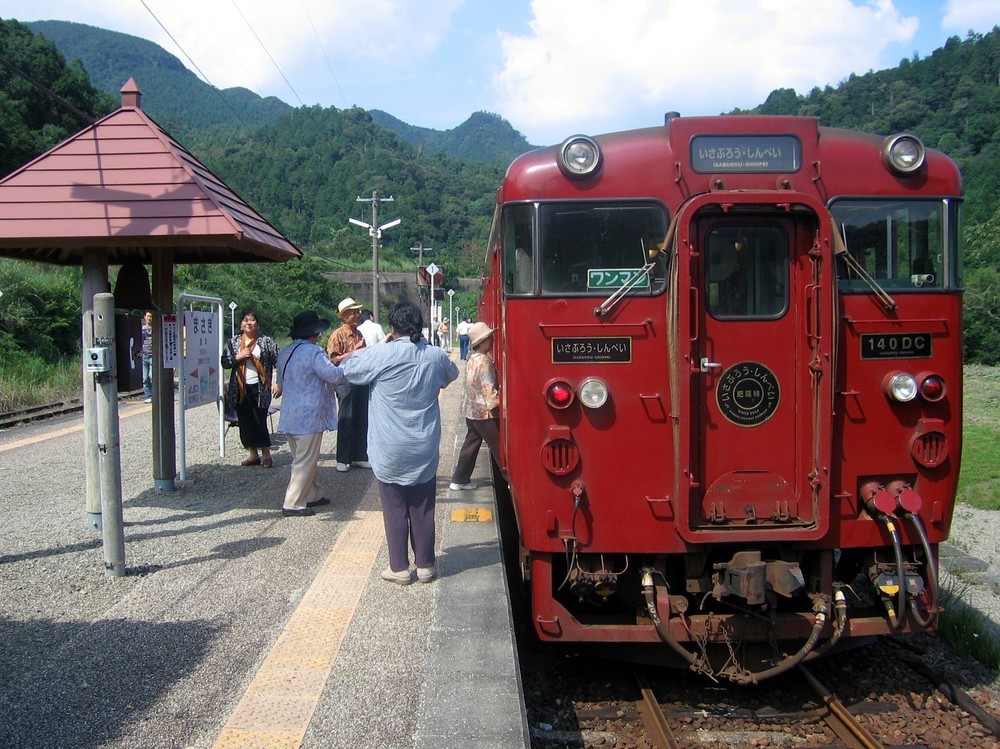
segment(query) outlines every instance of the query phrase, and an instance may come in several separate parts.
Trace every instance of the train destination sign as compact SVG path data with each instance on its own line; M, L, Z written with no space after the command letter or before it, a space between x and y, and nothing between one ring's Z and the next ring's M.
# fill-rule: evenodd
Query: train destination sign
M630 363L632 359L631 337L558 337L552 339L552 360L553 364L568 363L589 363L593 362L612 363Z
M635 277L641 273L643 269L635 268L621 268L617 269L588 269L588 290L601 289L614 290L631 283ZM641 276L630 288L649 289L649 276L643 272Z
M691 166L694 171L700 173L790 173L799 171L802 163L802 147L798 138L791 135L702 135L691 138Z
M928 358L932 356L932 334L927 332L918 333L885 333L861 334L861 359L895 359Z

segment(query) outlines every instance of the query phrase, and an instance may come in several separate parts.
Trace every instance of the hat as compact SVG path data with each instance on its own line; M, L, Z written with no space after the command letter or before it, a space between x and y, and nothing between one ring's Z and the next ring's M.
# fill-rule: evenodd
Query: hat
M480 322L476 322L471 328L469 332L470 344L473 348L487 338L493 335L495 329L489 327L486 323Z
M340 302L338 306L338 317L343 318L345 312L352 310L360 310L363 306L357 303L353 298L346 298Z
M309 338L326 330L330 325L330 321L326 319L321 319L315 311L309 310L297 313L293 319L293 326L289 336L293 339L302 339Z

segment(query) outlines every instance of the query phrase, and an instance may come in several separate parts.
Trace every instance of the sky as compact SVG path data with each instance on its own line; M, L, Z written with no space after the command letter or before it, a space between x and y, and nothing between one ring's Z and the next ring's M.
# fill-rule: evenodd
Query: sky
M135 35L159 44L217 89L242 86L264 96L275 96L293 106L312 105L381 109L410 124L440 130L456 127L478 110L500 114L536 146L558 143L573 133L595 134L662 124L666 111L701 116L760 105L775 88L793 88L800 94L844 80L850 74L895 67L902 58L927 57L951 36L988 32L1000 22L1000 1L984 0L281 0L2 0L0 14L4 19L73 21Z

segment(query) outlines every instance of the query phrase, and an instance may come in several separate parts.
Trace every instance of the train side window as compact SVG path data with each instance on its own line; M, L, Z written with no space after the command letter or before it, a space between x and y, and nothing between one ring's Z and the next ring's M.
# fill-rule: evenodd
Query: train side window
M943 201L896 200L843 200L832 204L831 211L848 251L881 286L888 289L907 290L941 289L945 284L945 259L949 258L945 230ZM837 265L839 286L843 291L858 290L868 292L868 284L841 260Z
M534 289L533 246L534 248L532 225L533 206L529 204L514 204L504 209L503 219L504 277L504 289L506 294L534 294Z
M725 225L713 228L707 236L706 269L705 275L707 303L710 314L719 319L775 319L783 315L788 306L789 262L789 242L787 234L780 227L761 225Z

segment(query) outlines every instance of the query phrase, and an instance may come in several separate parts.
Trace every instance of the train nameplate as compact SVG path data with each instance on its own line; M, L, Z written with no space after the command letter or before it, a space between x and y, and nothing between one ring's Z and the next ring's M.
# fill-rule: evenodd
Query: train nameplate
M861 359L866 360L893 359L928 358L932 356L932 334L928 332L919 333L878 333L861 335Z
M798 138L792 135L698 135L691 139L691 165L694 172L711 174L716 173L793 173L800 170L802 162L802 146Z
M632 363L632 338L624 337L553 337L551 346L552 363L556 364L567 363Z
M761 425L773 416L780 402L780 390L777 378L769 368L757 362L747 361L731 366L721 375L716 394L718 407L725 418L738 426L751 427Z

